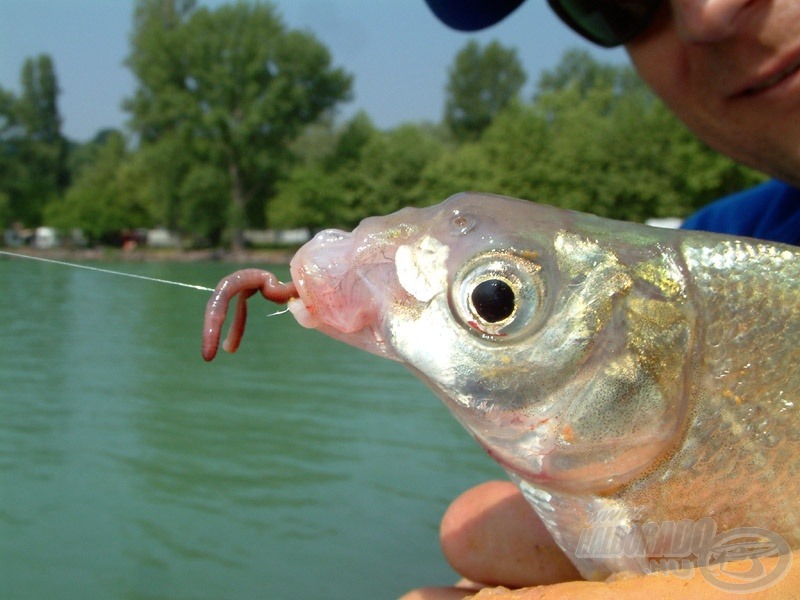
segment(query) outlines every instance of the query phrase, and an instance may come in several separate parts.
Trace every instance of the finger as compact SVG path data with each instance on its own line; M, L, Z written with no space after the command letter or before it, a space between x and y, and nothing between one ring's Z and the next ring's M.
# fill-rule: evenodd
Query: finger
M494 481L480 485L464 493L451 504L442 521L440 534L443 551L447 559L456 571L471 580L488 584L521 587L580 579L580 575L569 560L557 546L542 523L514 485L509 482Z
M477 590L454 587L430 587L428 588L421 588L410 592L402 596L399 600L461 600L474 594Z
M800 587L800 551L794 551L787 571L783 577L752 590L745 595L742 586L749 582L731 575L735 573L750 573L753 566L752 559L728 562L724 570L729 575L717 574L720 579L704 577L697 568L677 573L658 573L606 582L574 581L532 588L512 590L505 588L482 589L473 597L477 600L556 600L560 599L579 600L636 600L644 597L650 600L668 600L676 598L691 598L701 600L720 600L740 597L761 600L778 600L797 597L797 591ZM765 557L758 560L764 568L764 573L772 573L773 569L778 568L778 557ZM734 591L738 585L739 594L722 588L721 581L733 586Z

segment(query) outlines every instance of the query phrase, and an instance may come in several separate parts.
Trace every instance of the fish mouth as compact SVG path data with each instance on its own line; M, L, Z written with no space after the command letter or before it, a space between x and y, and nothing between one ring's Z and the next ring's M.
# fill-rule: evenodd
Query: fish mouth
M291 302L290 309L301 325L311 328L330 327L343 334L352 334L362 329L375 317L370 295L365 288L363 279L354 266L354 255L357 249L355 239L352 233L332 229L322 231L298 251L290 264L292 279L298 293L298 300Z
M375 240L367 240L357 227L352 233L339 230L324 230L297 251L290 264L292 280L299 296L288 303L289 309L300 325L317 330L335 339L383 357L395 358L381 331L386 302L390 297L389 290L396 286L393 280L393 251L389 246L376 250Z

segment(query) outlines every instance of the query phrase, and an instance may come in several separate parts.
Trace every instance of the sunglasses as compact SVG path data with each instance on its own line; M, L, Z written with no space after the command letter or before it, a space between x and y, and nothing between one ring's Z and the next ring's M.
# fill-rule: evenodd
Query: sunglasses
M581 36L601 46L609 48L625 44L646 29L653 19L662 2L658 0L548 0L549 5L561 20Z

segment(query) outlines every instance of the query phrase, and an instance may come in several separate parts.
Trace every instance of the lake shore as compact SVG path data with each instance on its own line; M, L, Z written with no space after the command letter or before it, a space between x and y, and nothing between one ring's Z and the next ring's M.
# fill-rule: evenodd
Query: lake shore
M142 248L126 249L106 247L90 248L65 248L39 249L27 247L18 247L12 248L0 247L0 251L32 257L63 261L82 262L213 262L240 264L255 264L288 265L295 252L295 249L249 249L238 253L225 249L188 250ZM14 258L7 255L0 255L0 259L5 257Z

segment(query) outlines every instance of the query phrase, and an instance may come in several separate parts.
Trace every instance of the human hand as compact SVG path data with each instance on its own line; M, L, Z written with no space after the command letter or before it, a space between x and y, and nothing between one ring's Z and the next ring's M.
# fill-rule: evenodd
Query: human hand
M578 572L552 539L542 523L514 485L509 482L495 481L482 484L462 494L448 509L441 523L440 536L443 551L450 565L464 577L454 588L421 588L404 595L401 600L455 600L474 595L476 599L490 598L494 600L523 600L567 598L573 599L640 598L645 596L650 600L683 597L710 599L740 597L717 588L695 569L692 578L657 573L601 582L582 581ZM794 597L800 586L800 551L795 551L790 571L781 581L762 591L747 596L766 599ZM747 571L750 561L728 563L729 571ZM769 568L768 559L761 560Z

